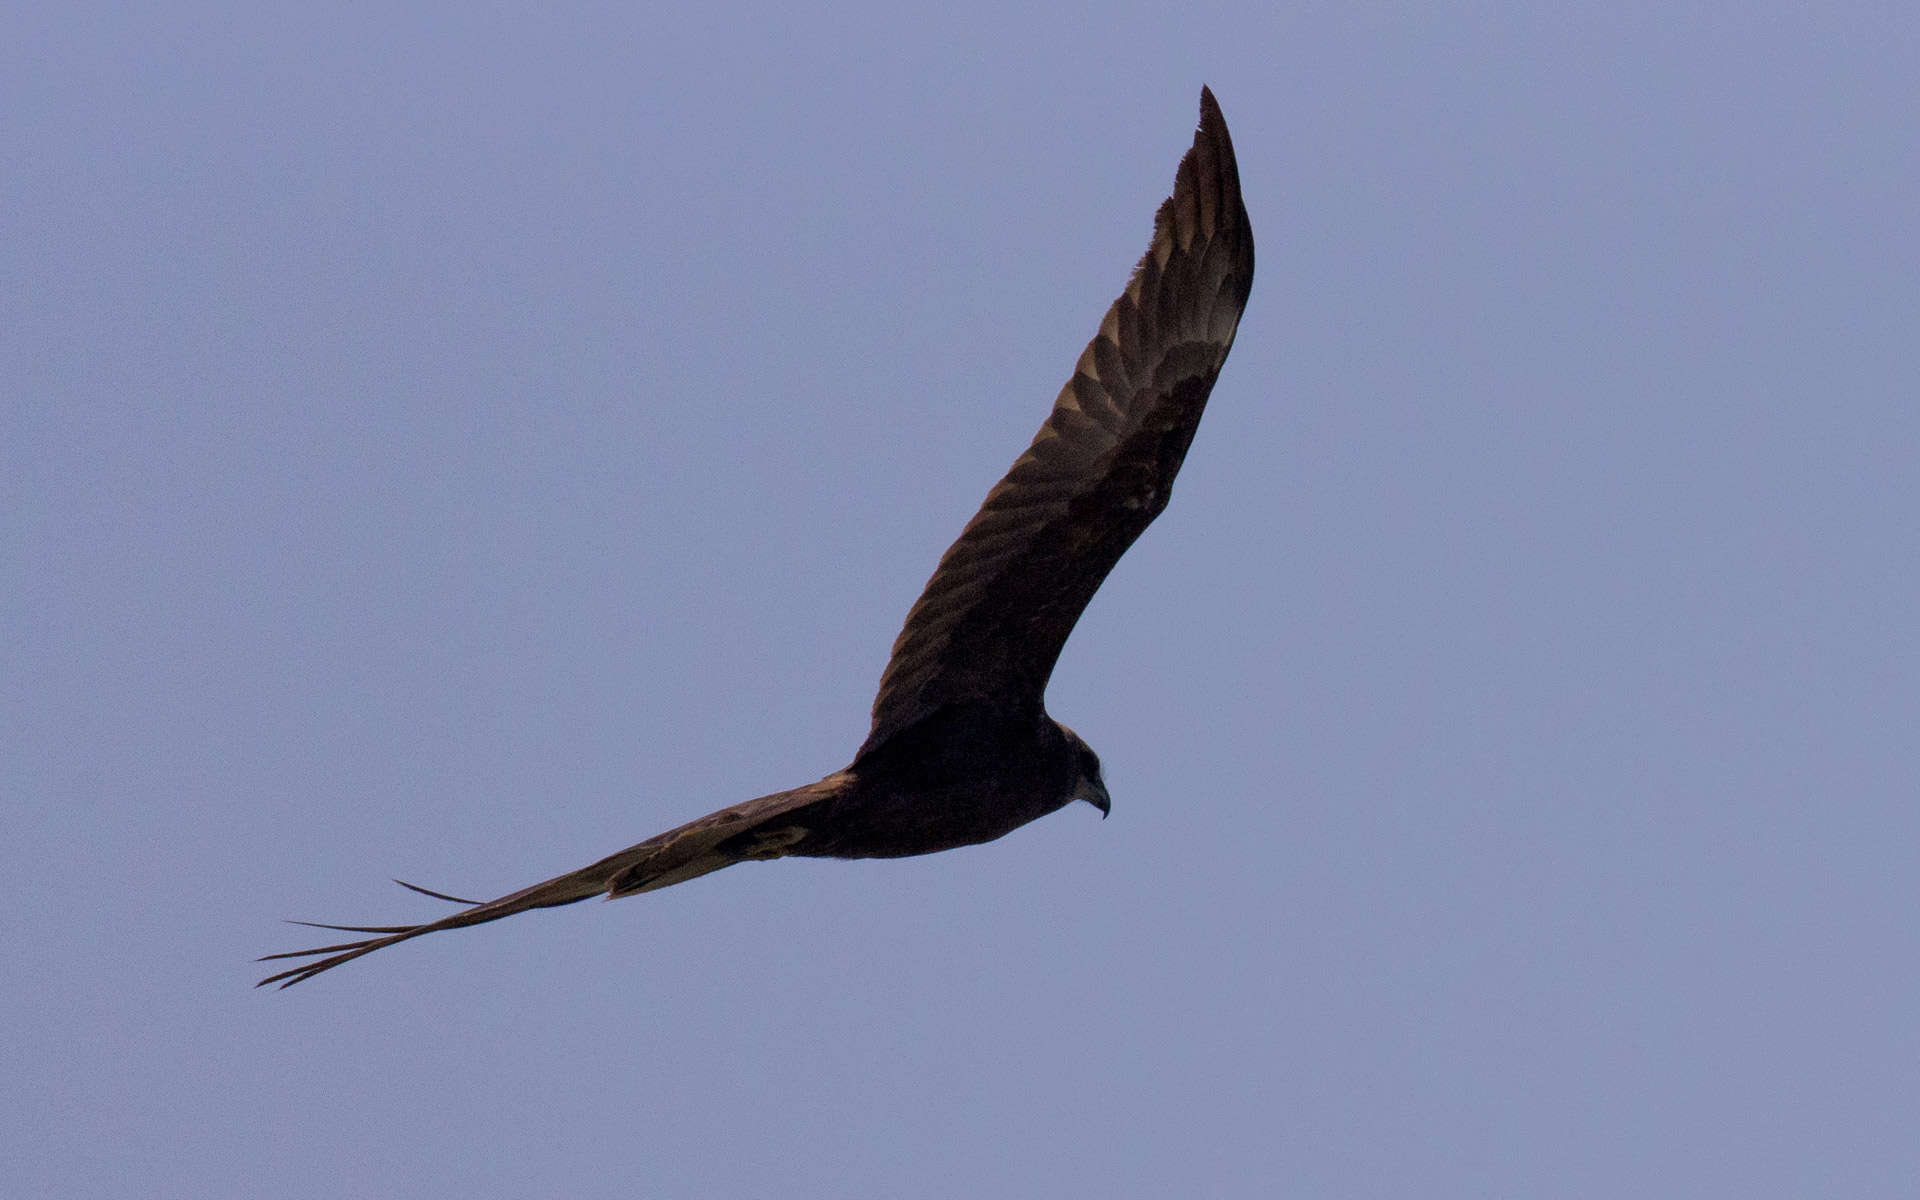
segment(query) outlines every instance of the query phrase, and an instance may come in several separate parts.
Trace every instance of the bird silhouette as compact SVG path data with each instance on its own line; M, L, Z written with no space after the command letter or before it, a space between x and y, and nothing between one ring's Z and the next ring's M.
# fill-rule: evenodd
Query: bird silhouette
M1227 126L1211 91L1202 88L1198 131L1177 169L1173 192L1157 211L1151 244L1084 351L1038 433L945 554L906 619L879 684L870 732L849 766L813 783L721 809L581 868L490 901L476 902L402 882L416 892L468 907L433 922L396 926L305 925L372 936L355 941L266 956L261 960L308 959L259 982L287 987L376 950L429 933L486 923L529 910L654 891L737 863L790 856L881 858L919 855L992 840L1078 799L1109 810L1099 759L1080 737L1046 713L1043 695L1061 648L1085 607L1123 553L1164 508L1218 374L1229 352L1251 287L1254 245Z

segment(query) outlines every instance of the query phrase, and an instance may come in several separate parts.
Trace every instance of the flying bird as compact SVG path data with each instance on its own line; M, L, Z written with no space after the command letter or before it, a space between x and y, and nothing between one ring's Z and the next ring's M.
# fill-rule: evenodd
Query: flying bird
M410 926L306 925L373 936L264 958L309 960L259 981L286 987L376 950L425 934L489 922L529 910L655 891L741 862L785 857L890 858L924 854L990 841L1079 799L1107 812L1111 804L1098 757L1076 733L1047 715L1042 696L1063 644L1088 602L1124 552L1162 510L1233 340L1252 283L1254 246L1228 130L1213 94L1203 87L1197 133L1177 169L1173 192L1156 213L1151 244L1085 350L1037 435L943 556L892 647L874 704L871 731L848 766L810 784L721 809L577 870L490 901L476 902L404 883L409 889L468 907L438 920Z

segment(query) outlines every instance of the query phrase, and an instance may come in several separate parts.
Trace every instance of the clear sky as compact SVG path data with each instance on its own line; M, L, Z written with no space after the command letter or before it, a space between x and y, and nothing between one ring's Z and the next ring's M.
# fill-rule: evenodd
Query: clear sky
M10 1196L107 1196L1896 1196L1920 1179L1920 475L1920 20L1908 5L1620 6L1572 22L1539 6L1183 5L754 7L669 6L12 6L0 23L0 343L6 964L0 1172ZM1105 757L1113 817L1079 804L989 846L903 862L750 864L648 897L535 914L390 950L287 992L254 991L255 955L311 943L282 917L389 924L443 912L387 878L488 897L576 866L715 807L812 780L851 757L892 636L940 553L1025 443L1144 245L1207 82L1230 121L1261 254L1250 309L1168 510L1115 571L1065 650L1048 701Z

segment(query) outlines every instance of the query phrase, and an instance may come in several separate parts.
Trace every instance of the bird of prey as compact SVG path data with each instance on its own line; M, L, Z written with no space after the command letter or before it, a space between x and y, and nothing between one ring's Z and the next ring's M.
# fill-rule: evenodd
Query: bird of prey
M873 708L872 729L849 766L810 784L724 808L574 871L490 901L476 902L404 884L427 895L468 906L441 919L411 926L317 926L371 937L263 958L309 960L260 981L286 987L376 950L425 934L489 922L525 911L654 891L742 862L792 856L892 859L990 841L1078 799L1109 810L1099 759L1079 736L1047 715L1042 697L1058 655L1081 613L1119 558L1163 508L1234 337L1251 286L1255 250L1228 130L1212 93L1202 88L1198 131L1177 169L1173 192L1157 211L1151 244L1085 350L1036 436L942 558L893 644Z

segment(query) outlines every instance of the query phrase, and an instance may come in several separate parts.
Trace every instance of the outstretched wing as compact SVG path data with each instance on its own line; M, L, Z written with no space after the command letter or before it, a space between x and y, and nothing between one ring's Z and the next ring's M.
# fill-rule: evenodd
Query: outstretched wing
M473 902L402 882L405 888L471 907L435 921L409 926L368 927L296 922L310 927L380 935L356 941L264 956L259 961L318 958L260 980L258 986L275 983L287 987L376 950L429 933L490 922L533 909L561 906L602 895L610 899L669 886L739 862L779 857L808 831L798 821L801 809L829 799L847 784L842 772L805 787L761 797L702 817L580 869L486 903Z
M1218 372L1231 348L1254 270L1254 246L1227 127L1211 91L1202 89L1198 132L1177 170L1175 189L1158 211L1151 245L1085 351L1040 431L941 560L894 645L874 706L874 723L862 754L944 705L970 700L1040 709L1044 689L1063 644L1083 610L1120 556L1164 507Z

